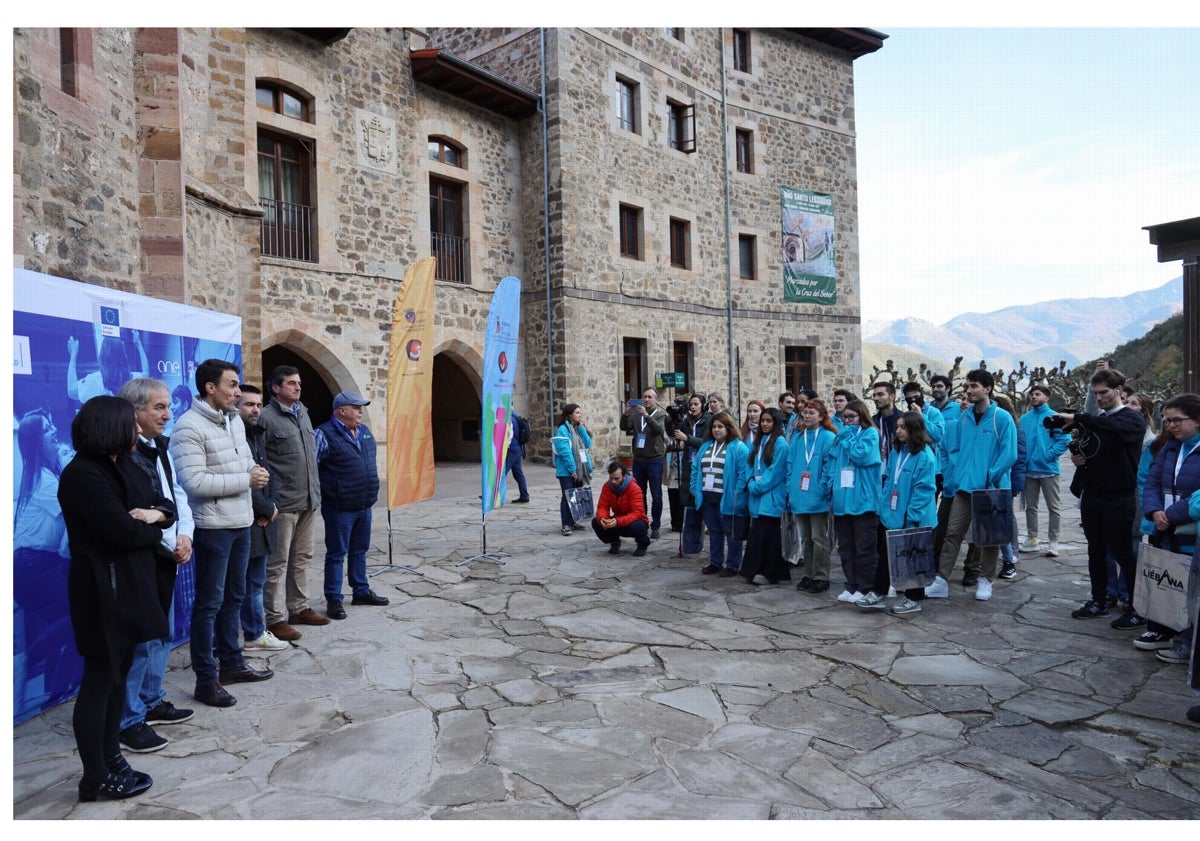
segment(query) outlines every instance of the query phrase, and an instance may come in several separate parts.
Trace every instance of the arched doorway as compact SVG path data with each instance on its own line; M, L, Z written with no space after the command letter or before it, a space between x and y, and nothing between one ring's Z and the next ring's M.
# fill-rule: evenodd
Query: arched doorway
M307 360L285 345L273 345L262 352L262 370L266 379L278 365L291 365L299 370L302 384L301 401L308 410L311 422L314 428L328 420L332 414L332 402L333 394L321 373ZM265 401L270 399L270 392L265 382L259 386L263 389Z
M482 408L477 377L462 361L451 354L443 352L436 355L433 361L432 420L435 461L479 461L481 457L480 424Z

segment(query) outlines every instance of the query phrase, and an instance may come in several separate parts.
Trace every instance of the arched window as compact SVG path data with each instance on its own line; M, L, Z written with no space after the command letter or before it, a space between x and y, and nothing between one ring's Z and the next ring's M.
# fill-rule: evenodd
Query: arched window
M309 98L297 91L275 82L260 80L256 83L256 103L258 107L285 116L301 120L305 122L313 122L311 115L312 111Z
M466 150L458 144L445 138L431 135L428 139L428 155L432 160L462 168L466 168Z

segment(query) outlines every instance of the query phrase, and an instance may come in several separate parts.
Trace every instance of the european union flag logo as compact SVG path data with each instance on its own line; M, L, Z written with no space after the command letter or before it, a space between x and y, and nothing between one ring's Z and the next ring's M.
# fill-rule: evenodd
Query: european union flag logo
M116 307L101 305L98 306L102 335L107 336L120 336L120 310Z

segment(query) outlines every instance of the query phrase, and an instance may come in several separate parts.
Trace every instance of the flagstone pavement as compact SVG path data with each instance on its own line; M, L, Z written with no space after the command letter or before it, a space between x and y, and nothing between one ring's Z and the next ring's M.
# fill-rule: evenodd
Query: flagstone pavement
M1185 686L1185 670L1132 647L1133 633L1068 615L1087 597L1086 558L1076 510L1065 511L1061 558L1022 555L1016 580L997 582L991 602L977 603L955 576L949 601L928 601L920 614L900 616L835 604L838 582L824 595L698 574L704 556L678 556L678 536L666 528L645 557L610 556L589 530L560 536L557 485L551 468L529 464L532 504L503 506L486 517L486 547L505 561L459 563L483 550L478 465L439 465L436 498L391 512L391 560L420 570L386 569L372 579L376 591L392 599L386 608L347 606L348 620L307 628L290 650L252 661L276 671L271 681L231 686L238 705L221 711L195 703L186 645L174 651L166 681L169 701L197 709L192 721L158 730L172 741L161 752L127 757L156 781L150 792L128 801L79 805L69 702L13 730L15 818L421 819L830 819L1195 819L1200 818L1200 729L1183 716L1198 701ZM389 561L388 516L377 508L370 564ZM318 533L311 591L320 595L323 542Z

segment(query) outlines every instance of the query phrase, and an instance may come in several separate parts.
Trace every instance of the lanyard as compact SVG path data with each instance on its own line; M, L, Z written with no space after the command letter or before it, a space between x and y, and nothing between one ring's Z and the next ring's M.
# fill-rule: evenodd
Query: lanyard
M810 449L808 445L808 434L809 430L806 428L803 434L803 443L805 454L806 466L811 466L811 462L817 446L819 436L817 432L814 431L812 448Z
M905 465L911 456L911 452L906 450L903 454L903 458L897 458L897 465L894 472L893 484L898 485L900 475Z

